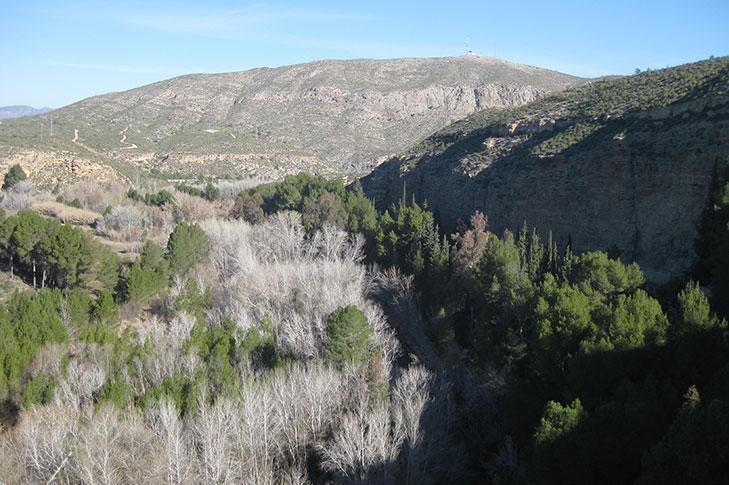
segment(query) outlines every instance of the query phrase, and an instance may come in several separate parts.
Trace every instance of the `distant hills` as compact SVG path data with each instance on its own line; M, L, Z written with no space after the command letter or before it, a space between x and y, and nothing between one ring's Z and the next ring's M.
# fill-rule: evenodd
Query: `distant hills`
M0 119L9 119L46 113L53 109L47 107L41 108L34 108L30 106L20 105L18 106L8 106L0 107Z
M553 71L475 55L441 58L333 61L321 61L272 69L266 68L231 73L186 75L123 92L92 97L53 112L54 134L41 140L38 122L49 121L45 116L0 124L0 146L6 154L5 165L11 161L32 165L48 179L73 173L88 174L109 169L125 175L153 171L172 176L253 176L269 178L303 170L321 174L365 173L386 158L406 149L454 120L486 107L519 106L547 93L585 82L585 80Z
M562 249L571 240L574 251L607 250L638 262L651 281L658 282L686 273L695 259L694 243L715 167L729 158L729 56L656 71L598 81L546 96L524 106L479 111L442 129L402 155L386 161L363 180L364 190L384 207L402 197L403 189L439 214L442 227L453 229L457 220L466 220L476 209L486 214L493 232L517 231L524 222L538 229L544 241L550 229Z

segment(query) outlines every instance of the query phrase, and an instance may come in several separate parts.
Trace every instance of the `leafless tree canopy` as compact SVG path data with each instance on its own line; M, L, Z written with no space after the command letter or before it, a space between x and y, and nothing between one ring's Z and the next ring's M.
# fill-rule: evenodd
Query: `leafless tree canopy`
M144 216L140 209L135 206L118 206L113 208L101 219L96 224L96 232L112 240L119 241L139 241L143 240L145 234L144 225Z
M434 373L420 366L401 368L395 362L402 349L374 295L382 293L384 285L408 287L397 274L384 275L362 264L362 239L328 226L307 239L298 214L281 213L263 225L251 226L244 222L209 220L202 224L213 247L208 261L188 275L202 288L211 288L211 303L206 307L205 324L214 326L231 317L241 337L254 327L262 334L271 331L277 354L290 356L288 363L266 372L258 371L244 353L234 369L240 386L224 393L207 387L196 395L194 404L184 413L175 401L163 396L148 407L120 406L99 399L111 380L127 387L134 396L143 396L173 378L195 379L204 361L197 348L187 346L198 317L175 309L188 284L181 278L171 284L165 313L138 324L136 339L145 348L120 365L113 346L85 343L72 333L69 344L50 344L39 350L29 368L31 375L42 373L58 381L50 404L23 409L19 423L0 438L0 478L11 483L200 484L277 483L436 483L453 478L447 462L454 462L450 436L454 422L451 392ZM373 329L369 344L373 357L371 363L334 368L330 363L326 349L326 319L338 306L355 305L362 310ZM115 211L107 218L121 230L137 221L140 213L131 207ZM264 319L273 326L265 329Z
M24 181L20 181L8 190L1 191L2 199L0 202L0 207L5 209L16 210L30 207L32 198L35 191L35 189L30 182Z

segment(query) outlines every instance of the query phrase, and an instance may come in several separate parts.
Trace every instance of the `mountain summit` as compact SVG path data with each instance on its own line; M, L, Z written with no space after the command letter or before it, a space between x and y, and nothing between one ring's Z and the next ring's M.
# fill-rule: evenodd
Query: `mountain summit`
M276 68L263 68L231 73L186 75L123 92L92 97L53 112L54 134L40 142L39 123L46 119L38 117L0 125L0 143L16 154L19 148L48 152L64 152L63 159L74 158L92 159L103 165L113 159L115 167L154 169L166 174L274 177L301 170L326 174L366 172L392 154L398 153L451 122L482 108L522 105L541 95L586 81L566 74L472 54L459 57L374 60L322 61Z

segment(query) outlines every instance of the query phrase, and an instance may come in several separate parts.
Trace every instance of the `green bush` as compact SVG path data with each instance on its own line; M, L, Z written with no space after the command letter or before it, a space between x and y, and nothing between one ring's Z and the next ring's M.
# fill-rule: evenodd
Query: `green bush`
M132 389L122 378L114 378L106 381L100 391L98 398L98 402L110 401L120 409L125 409L131 400L133 402L134 394Z
M34 404L48 404L51 400L56 383L55 381L49 378L45 372L40 371L36 376L28 380L22 392L21 404L23 408L27 408Z

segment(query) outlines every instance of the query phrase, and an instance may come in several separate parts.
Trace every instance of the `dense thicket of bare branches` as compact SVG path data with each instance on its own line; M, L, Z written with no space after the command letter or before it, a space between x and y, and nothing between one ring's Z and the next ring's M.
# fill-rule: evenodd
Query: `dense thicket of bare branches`
M335 481L359 483L366 481L381 483L423 483L443 476L437 469L451 444L447 435L451 420L442 396L436 396L431 388L433 376L422 368L407 369L395 383L390 399L371 403L366 396L366 382L356 373L341 372L322 364L295 363L263 380L248 380L235 395L221 397L214 404L201 398L198 411L183 418L174 403L164 398L144 415L134 408L120 410L110 404L95 406L79 398L71 405L60 402L27 410L2 447L2 473L25 483L48 482L53 476L75 483L272 483L305 478L309 454L315 449L322 468ZM438 424L426 429L421 421L428 413L437 417Z
M202 224L211 241L211 258L187 276L211 294L202 322L211 329L231 317L240 340L254 327L263 335L270 331L276 354L289 359L269 370L254 366L254 356L239 349L233 359L236 388L224 390L203 383L185 405L167 395L146 399L173 381L198 382L204 367L216 362L190 343L201 319L180 307L191 285L184 278L173 281L162 311L137 325L134 343L139 349L120 360L117 346L85 342L71 331L69 344L46 344L28 367L31 376L45 375L57 382L50 403L23 409L19 422L0 439L0 480L12 483L165 483L172 484L295 483L435 483L451 480L458 450L452 443L453 412L451 391L434 373L416 365L402 369L394 363L401 348L380 306L371 297L382 290L385 279L393 285L397 275L384 276L362 264L362 239L329 226L307 238L298 215L284 212L255 227L239 221L208 221ZM372 357L367 363L334 367L326 352L326 319L338 306L357 305L373 329L369 344ZM127 390L135 399L114 401L113 387Z
M242 191L260 185L264 181L256 179L243 179L241 180L220 180L215 184L223 198L234 198Z
M141 210L135 206L118 206L113 208L100 219L96 223L95 230L100 234L112 240L119 241L141 241L146 233L143 222L144 216Z
M308 240L304 239L304 230L298 214L290 212L276 214L268 224L251 226L242 221L209 221L202 225L210 238L212 247L211 264L219 273L218 278L225 281L214 294L214 307L219 316L232 315L242 330L255 326L267 315L276 326L276 343L282 351L291 352L296 358L321 358L325 355L324 346L326 319L338 306L355 305L363 311L374 331L371 346L380 349L389 365L399 351L399 345L386 321L380 308L368 298L372 290L372 276L361 263L363 241L361 236L352 236L329 225Z
M32 199L35 189L31 183L26 181L17 182L11 189L1 191L0 208L16 210L30 207Z

